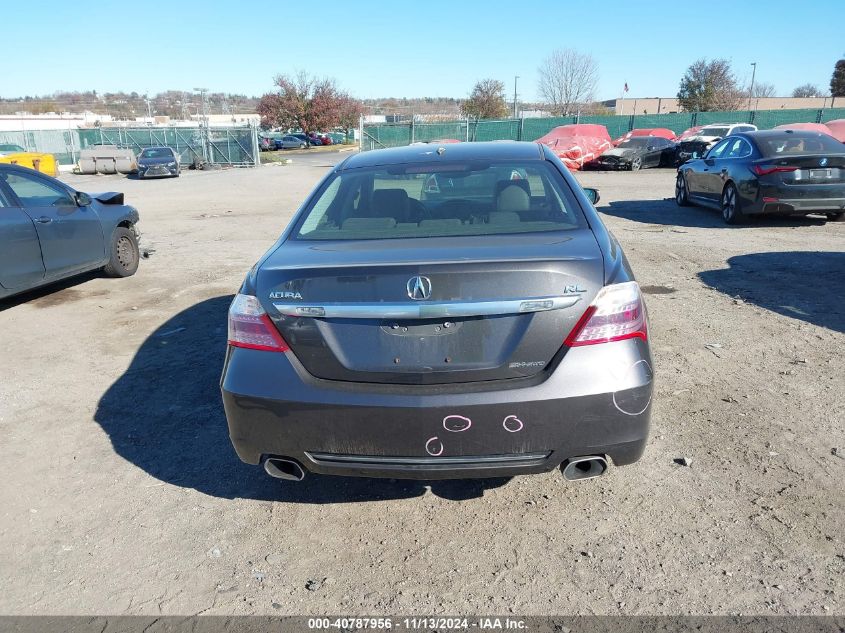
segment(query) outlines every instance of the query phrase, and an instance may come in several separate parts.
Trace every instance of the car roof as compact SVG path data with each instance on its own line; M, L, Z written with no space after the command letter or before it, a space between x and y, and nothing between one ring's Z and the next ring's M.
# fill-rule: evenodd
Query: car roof
M778 129L772 129L770 130L761 130L737 133L738 136L746 136L753 139L778 138L817 138L820 136L828 136L820 132L806 130Z
M539 143L510 141L491 141L489 142L468 142L444 144L440 146L434 144L414 145L363 152L352 156L338 166L338 170L353 169L398 164L415 164L436 163L448 161L491 160L545 160Z
M151 147L146 147L141 151L150 150L162 150L164 149L171 150L173 149L167 146L149 146Z
M661 136L651 135L639 135L637 136L632 136L623 140L622 142L626 142L634 140L640 140L657 139L669 141L671 140Z

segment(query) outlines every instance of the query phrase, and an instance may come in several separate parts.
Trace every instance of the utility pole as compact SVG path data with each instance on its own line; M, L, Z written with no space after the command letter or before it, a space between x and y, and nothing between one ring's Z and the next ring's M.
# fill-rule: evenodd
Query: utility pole
M201 96L202 112L202 116L205 126L208 127L208 119L206 107L206 94L209 90L205 88L194 88L194 92L199 92Z
M514 76L514 88L513 111L513 119L519 118L517 116L517 81L519 78L519 76Z
M194 91L200 93L201 97L203 128L201 131L203 158L204 162L209 160L208 135L209 134L208 125L208 120L206 108L206 94L209 90L205 88L194 88Z
M751 82L749 92L749 96L748 109L751 110L751 101L753 97L753 92L754 84L756 73L756 68L757 62L752 62L751 64L753 68Z

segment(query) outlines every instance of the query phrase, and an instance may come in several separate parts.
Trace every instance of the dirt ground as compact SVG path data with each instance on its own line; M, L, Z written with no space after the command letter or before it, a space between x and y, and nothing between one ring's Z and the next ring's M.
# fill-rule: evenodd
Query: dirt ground
M226 310L246 271L275 239L305 195L337 157L324 154L261 169L184 173L180 180L140 181L114 176L66 176L71 185L87 191L122 190L141 212L144 248L155 249L133 278L118 281L94 275L0 304L0 477L0 612L6 614L712 614L843 614L845 604L845 223L790 219L726 228L714 211L675 207L671 170L578 175L583 184L600 187L602 216L621 241L647 295L657 379L651 439L642 461L588 482L566 483L559 472L503 480L423 483L310 476L300 484L271 480L260 468L240 464L229 443L217 385L225 346Z

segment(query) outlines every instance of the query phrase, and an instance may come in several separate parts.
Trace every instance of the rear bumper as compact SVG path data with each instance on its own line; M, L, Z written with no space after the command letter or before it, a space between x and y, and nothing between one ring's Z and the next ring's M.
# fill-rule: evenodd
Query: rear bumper
M767 214L790 214L813 213L836 213L845 211L845 197L841 198L835 198L779 199L775 202L763 202L762 207L762 213Z
M241 460L256 465L269 455L296 459L308 472L352 476L434 479L507 476L549 471L571 457L600 454L609 456L617 466L635 462L644 451L650 421L653 378L648 344L638 339L570 349L556 368L542 380L514 387L482 384L416 386L345 383L317 379L307 373L292 355L229 347L220 385L232 443Z
M777 183L768 183L763 182L760 187L755 207L750 213L780 214L835 213L845 211L845 183L792 185Z

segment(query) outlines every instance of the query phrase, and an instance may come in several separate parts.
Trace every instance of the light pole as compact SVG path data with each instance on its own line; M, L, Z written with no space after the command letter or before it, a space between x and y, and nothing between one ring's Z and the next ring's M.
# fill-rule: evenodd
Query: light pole
M756 73L756 68L757 62L752 62L751 64L753 68L751 82L749 92L749 99L748 106L749 112L751 109L751 101L753 97L753 92L754 84Z
M514 88L513 111L513 118L518 118L517 115L517 81L519 78L519 76L514 76Z

